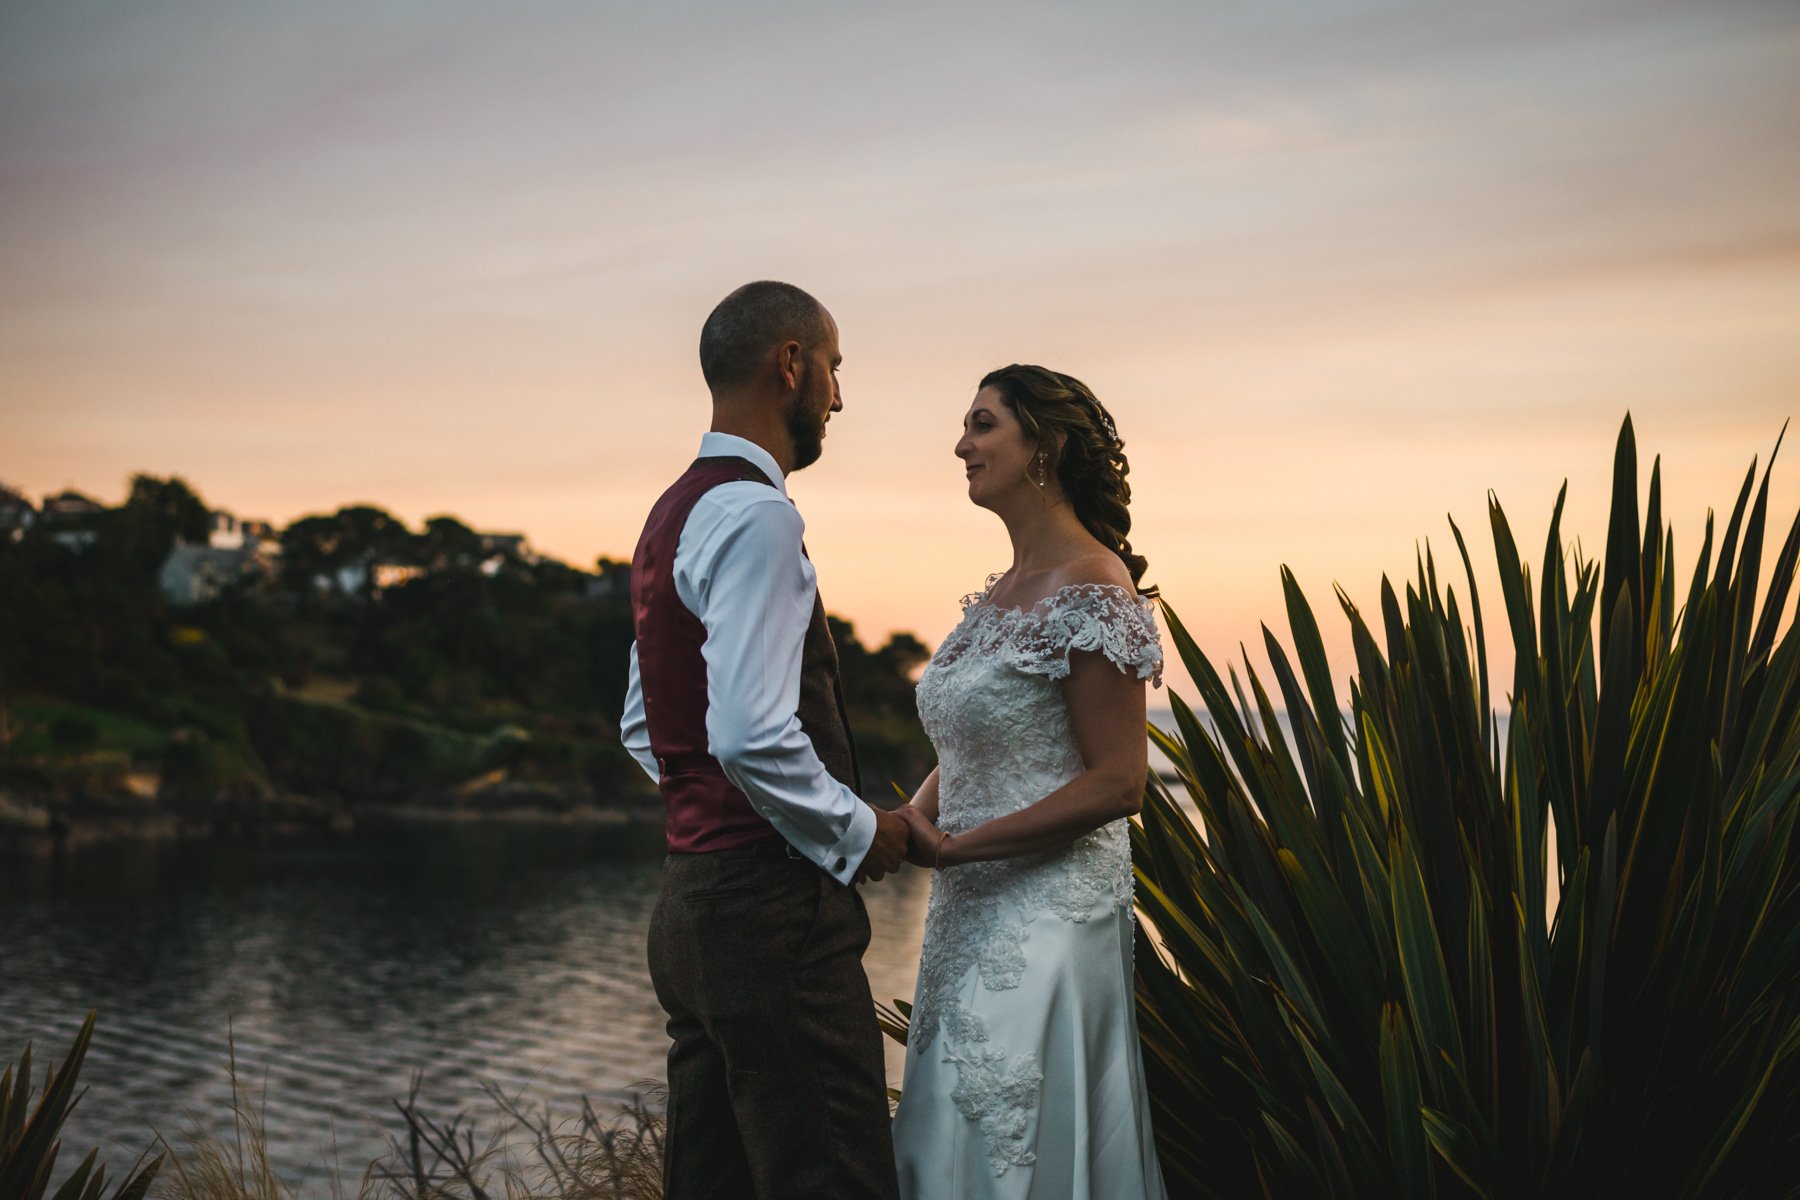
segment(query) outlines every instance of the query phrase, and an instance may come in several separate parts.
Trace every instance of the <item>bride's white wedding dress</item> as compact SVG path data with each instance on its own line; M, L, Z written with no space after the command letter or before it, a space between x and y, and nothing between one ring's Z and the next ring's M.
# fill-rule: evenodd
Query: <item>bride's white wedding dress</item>
M1133 892L1127 823L1120 819L1050 853L950 868L933 876L900 1103L893 1128L902 1194L908 1200L1132 1200L1165 1197L1150 1125L1133 998ZM1113 584L1067 586L1028 610L1001 609L986 603L987 592L965 599L963 620L938 648L917 685L918 711L939 758L939 826L953 835L1034 803L1084 770L1060 687L1072 652L1095 651L1139 679L1159 678L1162 655L1149 603Z

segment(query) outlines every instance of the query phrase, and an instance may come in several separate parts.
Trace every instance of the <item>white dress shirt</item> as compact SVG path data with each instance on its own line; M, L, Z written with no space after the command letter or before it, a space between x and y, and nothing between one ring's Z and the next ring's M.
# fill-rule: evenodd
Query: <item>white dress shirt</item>
M702 653L706 665L708 749L730 781L797 851L843 883L851 883L872 842L877 824L873 809L827 772L798 718L802 647L812 617L817 589L815 570L802 552L803 520L786 493L784 477L773 457L756 443L728 434L707 432L701 440L699 457L736 456L755 464L775 486L736 480L712 488L696 502L680 532L672 575L679 600L706 627ZM646 723L635 642L630 653L629 684L621 730L623 744L653 780L660 778Z

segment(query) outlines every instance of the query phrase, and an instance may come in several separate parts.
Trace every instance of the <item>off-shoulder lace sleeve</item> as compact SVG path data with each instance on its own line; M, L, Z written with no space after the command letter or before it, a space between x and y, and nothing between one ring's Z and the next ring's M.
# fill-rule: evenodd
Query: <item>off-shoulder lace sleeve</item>
M1058 680L1068 677L1072 651L1096 651L1103 654L1122 671L1160 687L1163 655L1150 603L1125 588L1111 584L1077 584L1065 586L1029 610L1005 614L1005 629L998 648L1012 667Z

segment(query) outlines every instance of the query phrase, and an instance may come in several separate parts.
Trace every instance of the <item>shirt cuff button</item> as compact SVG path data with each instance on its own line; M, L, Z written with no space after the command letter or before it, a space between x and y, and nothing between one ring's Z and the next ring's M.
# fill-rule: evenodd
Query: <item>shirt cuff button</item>
M840 872L845 869L847 861L845 857L840 856L835 862L834 871Z

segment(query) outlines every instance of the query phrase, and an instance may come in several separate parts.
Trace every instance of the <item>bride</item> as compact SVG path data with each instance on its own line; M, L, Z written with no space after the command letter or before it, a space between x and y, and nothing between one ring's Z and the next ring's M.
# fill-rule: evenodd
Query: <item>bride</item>
M900 1103L892 1127L902 1193L909 1200L1163 1198L1138 1043L1133 994L1133 903L1127 817L1138 810L1147 767L1145 680L1159 681L1162 655L1148 599L1137 590L1146 562L1129 548L1127 462L1111 417L1083 383L1040 367L1013 365L982 379L954 452L965 463L969 498L1002 518L1013 544L1013 566L965 601L962 621L938 648L917 686L919 711L940 761L901 814L911 826L911 859L934 870Z

